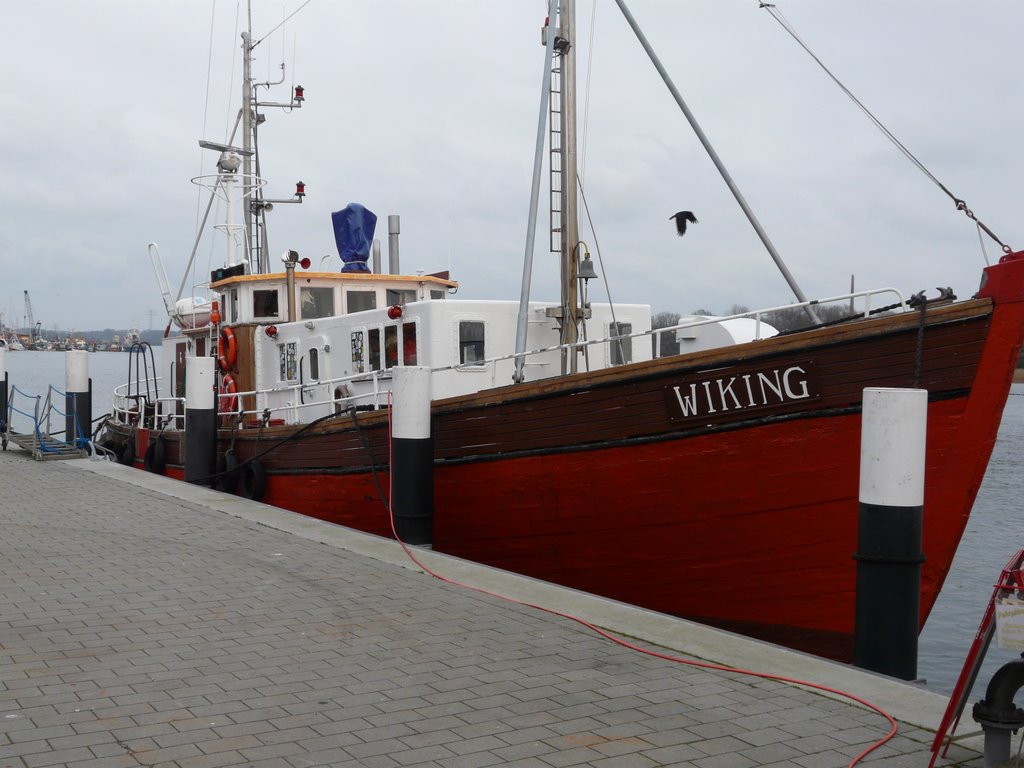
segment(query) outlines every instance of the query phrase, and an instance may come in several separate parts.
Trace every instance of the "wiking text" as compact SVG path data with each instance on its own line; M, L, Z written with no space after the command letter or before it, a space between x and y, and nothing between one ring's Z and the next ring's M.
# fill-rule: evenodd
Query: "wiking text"
M673 419L703 417L726 412L776 406L818 397L816 382L809 365L803 363L788 366L705 379L671 387L669 400L673 405Z

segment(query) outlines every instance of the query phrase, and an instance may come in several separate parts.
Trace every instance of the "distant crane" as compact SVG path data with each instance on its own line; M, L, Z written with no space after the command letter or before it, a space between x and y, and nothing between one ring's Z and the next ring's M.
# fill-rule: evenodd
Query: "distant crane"
M30 340L34 341L37 337L41 337L40 328L41 322L35 322L28 290L24 290L25 315L26 325L30 335Z

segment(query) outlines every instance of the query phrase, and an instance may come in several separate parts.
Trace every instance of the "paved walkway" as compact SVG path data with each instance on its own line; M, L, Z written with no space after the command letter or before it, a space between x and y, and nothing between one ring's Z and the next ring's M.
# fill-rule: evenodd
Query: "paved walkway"
M842 766L887 732L887 721L859 705L779 682L676 664L627 650L566 619L443 583L418 571L396 544L255 503L104 462L37 462L13 448L0 456L0 768L58 766L195 768L337 766L388 768L407 766L554 768L585 765L600 768L795 766ZM867 757L864 766L923 768L945 698L917 688L648 612L425 552L431 567L459 579L575 614L617 632L721 662L836 685L883 705L902 720L897 737ZM959 744L940 765L982 766L979 753Z

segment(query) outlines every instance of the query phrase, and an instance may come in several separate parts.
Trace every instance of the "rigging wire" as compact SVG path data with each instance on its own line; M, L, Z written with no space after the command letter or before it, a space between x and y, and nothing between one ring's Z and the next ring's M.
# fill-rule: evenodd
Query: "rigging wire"
M257 40L252 43L252 48L254 48L261 43L289 20L305 8L313 0L305 0L298 8L286 17L278 24Z
M581 177L577 175L580 198L583 203L584 210L593 239L601 271L601 275L608 301L613 326L615 330L614 337L620 337L621 331L615 313L614 303L612 299L609 281L607 275L607 269L604 263L593 219L591 215L584 191ZM622 345L622 338L616 338L616 342L619 347L621 359L626 359Z
M983 258L985 262L986 266L990 266L990 262L986 251L984 243L984 239L982 235L982 230L980 224L977 228L978 238L979 236L979 242Z
M587 147L589 128L589 113L593 67L593 56L596 24L597 0L593 0L590 24L587 64L586 81L584 92L584 106L582 148L579 165L578 178L582 178L585 172Z
M963 199L957 197L935 176L931 172L838 78L810 48L774 4L759 0L759 8L765 9L790 36L794 39L828 76L853 102L862 112L904 156L944 192L954 202L956 209L962 211L977 224L978 228L982 230L1001 246L1004 252L1009 253L1012 249L1000 240L987 226L976 217Z

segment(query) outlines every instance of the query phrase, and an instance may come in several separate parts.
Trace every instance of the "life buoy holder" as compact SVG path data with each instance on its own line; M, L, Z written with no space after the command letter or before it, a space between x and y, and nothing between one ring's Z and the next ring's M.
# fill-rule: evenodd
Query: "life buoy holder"
M223 376L219 389L220 394L218 411L221 413L236 413L238 404L237 389L237 385L234 379L229 373Z
M235 334L231 328L225 327L221 329L218 344L218 363L221 370L226 373L234 369L237 358L237 342Z

